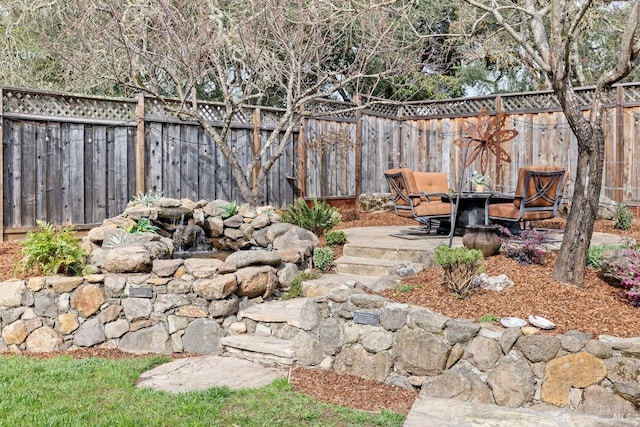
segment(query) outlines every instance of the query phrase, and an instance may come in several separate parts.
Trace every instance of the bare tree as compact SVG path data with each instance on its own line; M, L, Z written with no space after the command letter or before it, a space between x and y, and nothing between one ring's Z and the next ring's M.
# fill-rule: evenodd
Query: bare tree
M636 67L640 51L640 5L638 1L625 1L619 2L588 0L557 0L547 1L525 0L516 2L509 0L463 0L481 12L474 25L489 21L498 25L503 33L516 43L517 49L524 59L538 67L548 79L558 99L569 124L577 139L578 155L574 192L563 240L553 275L557 281L581 286L584 281L586 257L593 231L602 184L605 142L603 126L603 114L605 102L613 84L623 79ZM584 115L581 109L584 101L576 95L571 71L578 47L575 42L593 20L604 19L608 25L607 16L617 11L617 8L626 8L627 17L622 27L610 29L611 39L617 41L615 48L616 57L601 74L597 81L595 91L588 115Z
M310 114L308 104L317 99L372 90L381 79L420 68L419 44L403 22L407 6L400 0L376 0L340 2L325 0L282 2L278 0L135 0L124 2L118 0L66 1L63 26L67 29L67 39L54 46L68 61L68 78L74 80L109 79L132 90L157 98L178 118L197 122L210 136L229 163L240 193L245 200L253 204L263 203L267 172L284 152L301 117ZM241 162L228 135L234 118L246 104L278 106L284 109L273 131L254 157L247 164ZM220 100L224 103L223 124L213 126L200 105L202 98ZM167 97L176 97L180 102L169 101ZM258 171L254 182L253 173L255 167Z

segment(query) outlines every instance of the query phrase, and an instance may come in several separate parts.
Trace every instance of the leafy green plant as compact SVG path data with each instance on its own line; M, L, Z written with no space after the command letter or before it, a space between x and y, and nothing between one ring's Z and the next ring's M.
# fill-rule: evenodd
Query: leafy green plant
M612 250L620 249L624 247L623 245L615 244L601 244L599 245L592 245L589 247L586 259L586 265L591 268L600 269L602 266L602 257L603 253Z
M322 272L326 272L336 265L334 261L334 256L333 251L329 248L315 248L313 254L313 261L314 265L318 270Z
M65 274L80 275L85 264L86 254L82 248L74 230L69 227L58 230L46 221L37 220L38 230L28 232L25 239L21 243L23 257L18 265L25 272L37 270L46 275Z
M158 228L157 226L153 225L150 219L145 217L141 217L143 218L138 218L137 223L137 232L155 232L159 229Z
M328 230L340 222L340 214L338 210L330 206L323 201L319 201L313 197L310 207L303 198L298 198L292 204L288 206L282 217L284 222L293 224L308 230L317 235L322 235Z
M151 206L162 198L162 192L155 190L150 190L144 193L139 193L133 197L132 201L131 201L133 205L138 206L150 207Z
M481 264L483 257L482 252L476 249L469 249L465 247L456 247L452 248L442 245L437 247L434 253L436 263L444 269L443 282L447 289L452 292L455 297L460 298L465 298L471 295L474 289L473 278L483 271Z
M155 233L159 228L153 224L150 219L146 217L142 217L138 216L136 222L130 224L125 227L121 226L119 227L128 233L133 234L137 234L145 232Z
M633 214L630 209L629 209L622 203L616 204L615 216L613 220L613 227L619 229L626 230L630 229L633 221Z
M239 210L239 207L237 201L233 200L229 205L223 206L222 207L223 210L222 217L224 219L228 218L237 214Z
M281 299L285 300L303 296L301 286L303 281L307 280L311 280L319 278L322 274L317 270L310 270L310 271L302 273L295 277L289 285L288 290L281 297Z
M479 320L480 323L485 323L496 322L500 321L500 317L492 313L488 313L480 317Z
M330 247L342 246L347 243L346 235L344 231L338 230L333 230L326 232L325 237L326 244Z

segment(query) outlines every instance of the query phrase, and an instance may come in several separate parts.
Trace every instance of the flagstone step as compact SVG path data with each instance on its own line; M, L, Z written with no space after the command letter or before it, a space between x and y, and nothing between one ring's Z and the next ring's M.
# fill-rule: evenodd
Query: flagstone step
M338 289L354 289L358 284L369 288L373 288L375 283L380 279L376 276L355 275L351 274L333 273L327 273L316 279L303 280L301 284L303 294L307 297L314 297L326 295L332 291Z
M335 270L339 273L344 274L362 275L373 276L383 276L389 274L389 271L408 262L403 260L396 260L380 259L346 256L342 256L336 260L336 266Z
M256 362L291 366L295 361L295 352L293 342L269 336L265 336L254 334L241 334L222 337L221 342L228 354Z
M307 298L295 298L288 300L284 300L270 301L253 305L239 311L238 316L239 319L248 318L257 322L278 323L286 323L292 326L306 330L312 330L317 324L320 316L316 303Z
M401 248L399 244L396 248L373 247L364 245L352 244L346 244L343 248L343 256L377 259L391 260L408 262L413 260L420 256L425 254L427 251L419 249Z

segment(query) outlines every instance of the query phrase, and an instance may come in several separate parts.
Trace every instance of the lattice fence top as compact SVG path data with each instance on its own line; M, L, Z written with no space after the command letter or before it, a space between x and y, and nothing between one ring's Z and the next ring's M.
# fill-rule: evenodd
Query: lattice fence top
M44 116L66 118L76 118L120 121L129 122L135 119L136 102L129 100L113 100L100 98L82 97L73 95L48 93L13 89L4 89L2 103L3 113L13 113L37 116Z
M355 120L355 115L354 104L342 102L338 102L326 100L316 101L307 105L307 109L310 111L312 116L320 116L344 119Z
M437 101L425 103L409 103L403 105L403 116L460 116L475 115L480 108L485 107L491 111L496 109L496 102L495 98L486 97L488 98L477 98L459 99L443 101Z
M70 119L97 120L132 123L135 119L136 101L131 99L114 99L45 92L35 90L12 88L3 88L2 109L5 114L20 114L25 116ZM550 91L515 94L504 94L470 98L462 98L437 101L402 103L361 96L366 103L365 110L369 113L398 118L407 117L423 117L432 118L457 116L462 117L475 116L482 106L494 112L500 109L507 112L561 111L560 105L554 93ZM350 103L324 100L318 100L306 106L311 116L327 119L355 121L356 105ZM255 108L260 108L260 121L263 126L274 126L281 118L281 110L268 107L245 106L234 117L233 123L242 126L252 126ZM147 97L145 101L145 120L176 120L175 111L182 105L176 100L163 101ZM614 87L607 95L606 103L611 107L616 101L616 90L622 90L622 104L640 104L640 83L626 83ZM223 103L209 102L199 102L199 113L209 122L222 122L228 111ZM595 93L595 88L584 88L575 90L583 109L592 106Z

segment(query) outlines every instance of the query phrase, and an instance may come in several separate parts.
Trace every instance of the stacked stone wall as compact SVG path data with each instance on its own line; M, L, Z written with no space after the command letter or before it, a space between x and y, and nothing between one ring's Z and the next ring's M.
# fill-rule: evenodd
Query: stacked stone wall
M498 325L451 318L435 313L426 308L397 303L378 296L352 290L341 290L315 299L319 321L311 330L287 331L296 344L296 359L299 364L331 368L337 372L373 379L416 390L430 397L495 404L511 407L525 407L538 404L566 407L601 416L640 416L640 338L622 338L606 335L595 337L575 330L558 335L543 333L524 335L520 328L504 328ZM261 334L278 336L283 327L279 324L261 322Z
M540 403L573 408L600 415L637 416L640 399L640 338L619 338L605 335L598 337L575 331L557 335L544 334L524 335L520 329L449 318L427 309L398 303L354 289L335 291L324 297L310 298L305 306L307 323L302 327L245 316L251 306L262 302L262 298L241 297L233 292L238 289L226 280L199 277L208 274L201 260L157 260L152 272L144 274L96 274L80 278L60 277L39 277L0 283L1 350L12 352L39 352L62 351L85 347L114 348L133 353L177 353L223 354L222 337L236 334L255 333L293 341L297 364L332 369L339 373L369 378L408 388L419 389L428 396L519 407Z

